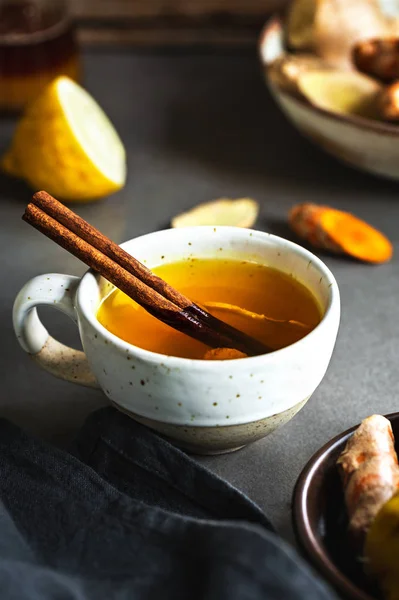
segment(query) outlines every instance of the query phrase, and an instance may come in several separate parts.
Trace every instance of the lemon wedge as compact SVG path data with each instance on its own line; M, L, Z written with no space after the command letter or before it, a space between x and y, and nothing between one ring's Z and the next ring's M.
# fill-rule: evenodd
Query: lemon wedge
M369 572L378 577L381 585L389 600L399 600L399 574L397 561L399 549L399 539L397 534L399 522L399 494L396 494L383 505L372 522L366 538L365 551Z
M376 100L381 87L377 82L370 78L359 73L353 72L345 72L326 70L318 71L306 72L299 75L298 82L299 91L314 105L328 111L341 114L358 115L366 117L374 117L376 113Z
M71 79L64 76L53 80L26 110L17 126L10 148L3 157L0 164L3 170L10 175L22 178L34 189L46 189L50 194L63 200L79 202L93 200L115 192L123 187L126 179L126 159L124 146L109 119L89 93Z
M259 211L259 205L255 200L248 198L237 199L235 200L224 198L200 204L189 211L176 216L172 219L171 223L174 228L195 226L200 225L223 225L247 228L252 226L255 222Z

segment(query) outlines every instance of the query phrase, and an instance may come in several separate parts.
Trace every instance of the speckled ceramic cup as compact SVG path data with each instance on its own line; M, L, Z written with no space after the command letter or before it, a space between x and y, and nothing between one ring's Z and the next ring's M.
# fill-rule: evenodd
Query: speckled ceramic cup
M291 275L306 285L318 300L324 315L319 325L301 340L285 348L267 355L228 361L201 361L157 354L132 345L113 335L97 321L96 314L102 299L110 293L112 285L90 270L80 279L69 275L49 274L36 277L27 283L19 293L14 304L13 318L16 335L22 347L36 362L56 376L80 384L101 388L115 406L188 450L203 454L214 454L236 449L263 437L291 418L304 405L321 381L327 369L337 336L340 314L339 292L335 279L327 267L315 256L299 246L281 238L262 232L230 227L194 227L155 232L124 243L123 248L149 267L194 256L202 258L220 256L252 261L273 267ZM65 346L51 337L38 318L36 305L51 305L70 316L79 327L84 353Z

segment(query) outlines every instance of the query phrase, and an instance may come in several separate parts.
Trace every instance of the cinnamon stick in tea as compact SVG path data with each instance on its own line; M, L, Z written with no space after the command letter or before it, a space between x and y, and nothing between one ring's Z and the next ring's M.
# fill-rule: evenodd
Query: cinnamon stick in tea
M30 203L26 209L23 219L87 264L136 301L155 317L174 328L214 348L224 347L237 349L249 355L266 353L271 350L257 340L219 320L195 305L140 263L94 228L49 195L42 192L34 196L34 204Z
M45 191L35 193L32 200L34 204L105 255L109 256L127 271L132 274L145 284L186 312L187 317L200 322L207 329L213 329L230 341L230 347L241 349L245 346L248 350L252 349L251 355L262 354L272 351L268 347L244 333L215 317L203 308L193 302L152 272L148 268L86 221L58 201Z

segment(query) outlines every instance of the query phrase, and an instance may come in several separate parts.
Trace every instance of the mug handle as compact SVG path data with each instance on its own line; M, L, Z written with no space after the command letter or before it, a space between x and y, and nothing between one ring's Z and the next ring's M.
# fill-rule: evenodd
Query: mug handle
M77 324L77 316L74 301L76 291L80 281L78 277L62 274L55 274L51 273L35 277L25 284L16 297L13 308L13 325L16 336L23 349L44 369L60 379L90 387L98 388L99 386L89 366L86 356L83 352L64 345L52 337L39 319L36 307L42 305L50 305L67 315Z

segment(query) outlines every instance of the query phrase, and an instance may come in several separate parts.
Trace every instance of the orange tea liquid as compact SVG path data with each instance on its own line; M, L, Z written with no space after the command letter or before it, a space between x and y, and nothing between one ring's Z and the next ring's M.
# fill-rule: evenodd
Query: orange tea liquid
M232 260L210 259L191 259L175 263L167 264L154 268L153 272L198 304L205 305L209 302L221 302L280 320L295 320L304 324L307 328L289 327L213 308L208 308L209 312L263 342L274 349L282 348L300 339L318 324L321 318L320 308L312 294L299 282L277 270L250 262ZM120 338L141 348L163 354L196 359L202 358L207 349L205 345L185 335L158 321L132 300L119 290L114 290L102 303L98 311L97 318L104 327Z

